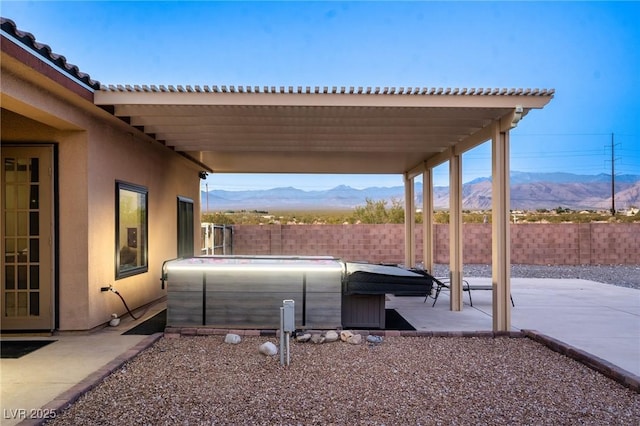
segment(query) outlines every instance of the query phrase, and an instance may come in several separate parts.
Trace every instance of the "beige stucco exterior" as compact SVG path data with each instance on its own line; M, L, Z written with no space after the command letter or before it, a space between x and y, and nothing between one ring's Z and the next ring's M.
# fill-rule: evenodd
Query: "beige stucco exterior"
M55 82L2 53L2 121L1 139L3 145L18 144L51 143L57 147L58 158L55 166L58 179L58 191L54 196L58 205L58 231L54 236L59 248L54 254L57 259L57 285L59 304L55 307L59 331L89 330L107 322L112 312L122 315L126 312L120 299L113 293L100 291L101 287L112 285L119 291L132 309L162 298L165 294L160 285L161 266L163 261L177 256L177 196L193 199L195 213L200 210L199 166L155 141L87 101L61 87ZM115 181L123 181L146 187L148 191L148 272L115 281ZM195 217L194 241L198 242L199 217Z

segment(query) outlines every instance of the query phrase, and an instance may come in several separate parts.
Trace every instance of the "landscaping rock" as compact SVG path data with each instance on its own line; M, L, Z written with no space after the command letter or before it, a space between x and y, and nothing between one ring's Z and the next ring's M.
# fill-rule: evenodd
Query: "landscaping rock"
M362 335L358 334L356 334L351 336L347 339L347 343L354 344L354 345L361 344L362 342Z
M345 330L344 330L340 332L340 338L341 340L346 342L348 339L354 335L351 331Z
M367 342L374 344L378 344L383 342L383 338L382 336L372 335L368 335L366 339Z
M296 342L303 343L307 342L311 339L312 335L309 333L304 333L304 334L296 336L295 339Z
M265 342L259 346L259 352L267 356L272 356L277 355L278 351L277 347L274 343L270 342Z
M324 337L325 337L325 342L328 343L337 341L339 338L339 336L337 332L333 330L328 330L330 331L327 331Z
M241 336L232 333L228 333L225 337L224 341L225 343L236 344L240 343L242 339L241 340Z

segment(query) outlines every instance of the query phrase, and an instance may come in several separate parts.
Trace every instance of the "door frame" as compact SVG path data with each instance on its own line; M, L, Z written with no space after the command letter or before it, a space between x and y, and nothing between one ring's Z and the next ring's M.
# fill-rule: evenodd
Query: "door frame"
M2 158L14 152L19 156L22 151L33 157L35 156L46 159L46 163L41 161L39 174L48 176L46 183L39 177L39 211L44 210L40 203L45 202L45 215L39 220L40 224L45 223L49 235L40 235L40 253L46 255L45 269L39 268L39 276L42 277L44 273L48 274L47 285L49 293L46 303L48 314L30 324L28 319L2 320L2 332L21 332L52 331L59 328L59 245L57 236L59 232L58 213L58 148L57 143L12 143L2 141ZM4 278L6 261L4 257L5 241L4 211L2 211L2 254L1 273ZM0 186L0 191L2 195L2 210L5 202L4 196L6 189L4 181ZM28 151L37 152L34 156ZM4 292L4 279L1 291ZM48 246L48 251L41 249ZM2 304L6 299L2 297ZM40 259L39 264L44 263ZM4 306L1 310L4 314ZM48 193L43 192L45 188ZM4 160L1 165L4 167Z

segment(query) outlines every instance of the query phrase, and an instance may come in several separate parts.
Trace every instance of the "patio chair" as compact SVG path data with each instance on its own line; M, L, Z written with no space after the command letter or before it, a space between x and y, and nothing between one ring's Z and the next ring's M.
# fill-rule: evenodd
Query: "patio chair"
M434 280L436 284L436 288L435 292L434 301L431 307L434 307L438 299L440 293L443 288L450 289L450 281L448 277L435 277ZM471 286L468 281L462 279L462 288L463 292L468 292L470 302L470 306L473 307L472 297L471 294L471 290L493 290L492 285L477 285ZM510 293L510 299L513 307L515 307L514 301L512 296ZM427 294L423 303L426 303L426 301L430 295Z

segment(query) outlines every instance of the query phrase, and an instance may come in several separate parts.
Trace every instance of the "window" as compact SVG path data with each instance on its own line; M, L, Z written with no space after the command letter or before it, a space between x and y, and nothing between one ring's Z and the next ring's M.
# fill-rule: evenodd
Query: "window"
M122 182L116 182L116 279L142 273L148 270L147 232L148 216L147 188Z
M178 241L178 246L177 250L179 258L190 257L194 255L194 207L193 200L183 197L178 197L178 221L177 225L178 229L178 233L177 237Z

